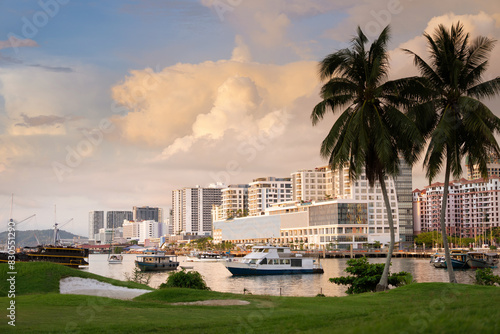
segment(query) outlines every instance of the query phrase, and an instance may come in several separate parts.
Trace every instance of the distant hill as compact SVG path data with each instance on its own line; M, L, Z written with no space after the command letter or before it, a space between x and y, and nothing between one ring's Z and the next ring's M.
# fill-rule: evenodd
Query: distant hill
M41 244L53 244L53 237L54 229L47 229L45 230L36 230L16 231L16 247L35 246ZM59 233L60 239L73 239L74 237L78 237L85 238L60 229ZM0 233L0 248L6 245L8 232L6 231Z

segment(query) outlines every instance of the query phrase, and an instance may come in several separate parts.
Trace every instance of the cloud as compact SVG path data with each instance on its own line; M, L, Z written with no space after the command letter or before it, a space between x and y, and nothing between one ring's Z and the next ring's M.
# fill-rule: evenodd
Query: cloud
M21 116L24 122L22 123L18 123L14 126L32 127L43 126L50 126L55 125L62 124L67 120L66 117L62 117L53 115L43 115L32 117L27 116L26 114L22 113Z
M53 66L44 65L38 64L30 64L26 66L41 68L47 70L47 71L56 72L70 73L74 71L73 69L69 67Z
M178 152L192 141L189 136L196 138L206 137L210 140L217 140L230 131L242 134L252 130L257 130L257 122L270 113L288 107L301 97L310 95L315 89L318 83L316 72L316 62L301 61L282 65L273 65L247 61L249 52L241 52L247 48L239 41L232 58L238 55L236 60L222 60L215 62L208 61L197 64L178 64L166 68L159 72L152 72L149 68L142 71L132 71L131 75L112 89L113 97L118 104L128 108L126 115L113 117L113 121L121 132L123 139L138 144L145 144L152 147L171 146L166 152Z
M38 45L35 40L29 39L18 39L18 38L14 36L10 36L8 40L0 41L0 50L3 49L9 48L28 47L37 47Z

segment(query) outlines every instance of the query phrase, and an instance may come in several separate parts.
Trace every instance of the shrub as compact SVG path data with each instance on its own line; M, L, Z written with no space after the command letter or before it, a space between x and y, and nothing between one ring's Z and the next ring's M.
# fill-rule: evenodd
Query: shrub
M152 273L150 273L142 272L139 268L135 267L131 274L125 273L124 275L126 280L130 282L133 282L141 284L149 285L149 283L152 277Z
M493 272L491 268L486 268L482 269L477 269L475 273L475 283L478 285L487 285L491 286L496 284L500 284L500 276L496 275L493 275Z
M369 264L367 257L356 259L351 259L347 261L348 266L345 270L346 272L352 274L350 276L330 278L330 282L341 285L348 285L347 294L354 294L368 292L374 292L383 272L385 264ZM413 276L409 273L405 272L393 273L388 278L388 283L393 286L399 286L414 283Z
M185 270L181 270L181 271L169 273L169 277L167 279L166 283L162 283L159 288L161 289L170 287L185 288L204 290L211 290L206 284L202 276L199 272L195 271L186 272Z

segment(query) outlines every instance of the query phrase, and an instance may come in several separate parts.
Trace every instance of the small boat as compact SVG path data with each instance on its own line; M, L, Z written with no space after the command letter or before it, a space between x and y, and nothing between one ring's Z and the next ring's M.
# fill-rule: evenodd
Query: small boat
M123 256L120 254L109 254L108 257L108 263L111 264L121 264L123 260Z
M176 255L166 255L165 252L155 251L142 254L137 256L137 260L135 260L135 265L142 271L167 271L176 270L179 265Z
M467 255L467 263L469 267L474 269L479 268L496 268L498 261L495 257L497 254L493 253L473 252L468 252Z
M448 267L446 265L445 257L443 256L434 255L432 259L431 260L431 264L436 268L444 268Z
M195 268L192 266L180 266L181 269L185 270L189 270Z
M200 253L192 253L188 256L186 261L189 262L212 262L225 261L229 257L222 254L214 252L204 252Z
M267 275L323 273L323 268L312 258L303 258L301 254L295 254L291 252L289 247L269 246L253 246L252 252L243 257L241 261L235 261L228 259L224 264L227 269L234 275Z

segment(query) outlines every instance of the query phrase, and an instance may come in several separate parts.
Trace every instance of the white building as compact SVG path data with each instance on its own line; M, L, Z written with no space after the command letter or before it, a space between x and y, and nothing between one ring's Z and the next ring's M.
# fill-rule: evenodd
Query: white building
M218 184L203 188L199 186L192 188L185 188L172 191L172 212L174 231L175 234L205 235L211 235L212 231L212 208L214 205L219 206L222 201L222 194L221 189L226 187L221 184Z
M300 170L291 174L293 194L292 199L294 201L318 201L328 199L332 197L331 169L327 167L319 167L315 169ZM327 176L330 176L329 180Z
M140 222L128 221L124 221L123 226L123 237L127 239L138 240L139 243L143 244L146 239L159 238L167 233L167 229L166 224L161 222L157 222L153 220L145 220Z
M292 185L291 178L264 177L253 180L253 182L249 184L248 197L248 205L249 215L254 216L260 215L273 204L292 200Z
M349 249L351 245L355 249L365 248L366 244L378 241L384 244L389 242L390 238L388 233L370 233L370 222L368 216L368 201L363 202L345 199L338 199L329 201L304 203L296 202L281 203L267 210L265 215L240 218L228 221L222 221L214 222L214 242L228 241L240 244L271 242L312 249Z

